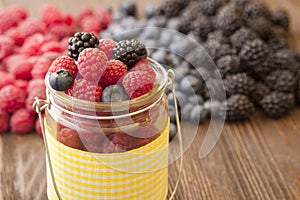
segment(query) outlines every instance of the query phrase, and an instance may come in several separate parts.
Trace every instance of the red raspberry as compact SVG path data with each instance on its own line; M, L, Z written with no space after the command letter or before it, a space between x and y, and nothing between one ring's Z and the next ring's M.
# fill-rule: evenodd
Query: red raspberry
M129 97L132 99L136 98L145 94L152 90L153 86L153 79L151 75L146 71L134 71L127 73L124 77L122 83Z
M102 23L101 19L94 16L88 16L81 20L81 24L80 25L83 32L87 32L94 33L96 35L101 31L102 27Z
M15 111L20 108L24 107L25 103L26 96L26 92L19 88L13 85L9 85L4 87L0 90L0 108L5 111L9 113L11 113Z
M77 132L76 131L69 128L62 128L57 134L57 140L67 146L76 149L82 149L82 143L79 137Z
M91 16L93 16L94 15L93 10L89 7L83 7L78 14L76 18L77 23L79 24L83 23L81 21L85 18Z
M13 84L15 79L14 78L12 75L4 71L0 71L0 78L1 76L0 81L0 89L4 87L5 86Z
M15 78L16 79L31 80L31 71L33 68L33 64L30 60L26 59L28 60L24 60L20 61L14 65L8 68L9 71Z
M53 62L49 69L49 72L52 73L53 73L61 69L68 70L74 78L76 78L78 71L78 69L74 59L67 56L61 56L57 58L53 61Z
M122 81L120 81L123 76L127 73L127 66L122 62L118 60L110 60L107 62L107 66L100 79L99 84L104 88L107 86L115 84Z
M72 87L68 90L67 89L67 94L68 94L79 99L94 102L100 102L101 98L102 90L101 86L98 85L94 83L83 79L78 79L80 80L75 80Z
M19 6L15 6L17 5L11 7L7 10L11 13L14 13L12 14L18 16L20 20L23 20L27 18L28 14L27 10L23 7Z
M76 27L76 23L74 18L71 14L67 14L64 18L64 22L65 24L70 26L71 25L74 27Z
M0 13L0 34L1 34L5 32L11 28L15 26L21 21L20 16L10 13L9 9L5 10L2 10Z
M8 131L9 127L9 115L4 111L0 109L0 134Z
M102 75L107 66L106 64L108 60L107 57L104 52L99 49L95 48L87 48L82 51L79 55L78 60L78 69L80 74L87 80L89 80L95 82L99 82L100 78Z
M45 91L46 89L45 82L44 84L44 79L33 79L29 81L27 88L27 92L28 94L35 90L42 89Z
M99 42L99 49L103 51L106 55L109 60L114 58L113 51L112 51L116 44L116 42L114 40L110 39L100 39Z
M101 153L102 148L101 146L103 141L105 140L106 136L102 135L104 134L89 132L85 130L83 131L79 131L78 134L80 138L85 149L86 150L90 152L99 153Z
M32 71L31 70L31 75L33 79L41 79L39 78L43 79L46 75L50 66L51 66L51 60L43 57L40 57L34 65Z
M40 21L36 19L34 19L30 18L32 19L27 19L21 22L18 27L19 29L25 36L26 37L33 35L37 33L41 33L41 34L45 33L46 29L45 25Z
M59 23L61 24L53 24L49 26L48 31L51 35L52 34L56 36L60 39L64 38L65 37L69 37L73 35L76 30L75 28L77 27L73 26L63 23Z
M31 114L35 115L37 113L33 110L32 106L34 102L34 98L37 97L42 100L45 100L46 98L46 94L45 89L41 88L37 89L37 87L35 90L31 91L26 99L26 108Z
M49 51L61 53L63 51L61 46L59 42L57 41L49 41L51 42L47 42L42 45L40 50L42 53L47 52L51 52Z
M1 61L8 56L13 53L14 43L14 41L10 38L7 36L1 36L0 39L0 61Z
M53 61L62 54L59 53L57 52L46 52L42 54L41 57L41 58L45 59L49 59L51 62L52 64L52 60Z
M27 110L23 108L22 108L18 110L12 115L10 122L10 128L12 132L13 133L18 134L22 134L27 133L33 131L35 123L35 117Z
M13 40L15 45L20 46L22 46L25 40L25 34L21 31L20 30L18 27L12 27L14 28L10 28L8 31L7 30L5 34Z
M24 91L26 91L28 86L28 81L20 79L16 80L15 80L13 84Z
M95 11L95 16L101 19L102 24L100 25L102 25L102 29L106 29L111 23L113 21L112 18L111 14L105 9L101 7L99 9Z
M40 12L41 20L43 22L48 26L52 24L59 23L60 23L64 21L64 17L60 10L56 7L48 4L49 5L44 5Z
M20 53L31 55L36 55L40 54L40 50L41 46L45 43L45 39L44 35L37 33L25 39L24 43L20 50Z
M153 80L155 79L156 75L155 71L152 68L149 63L147 59L142 59L135 64L133 66L131 69L131 71L145 71L147 72L152 76Z
M28 59L28 55L24 54L13 54L9 56L3 60L3 64L4 64L6 70L9 71L10 67L11 68L18 63L24 60Z

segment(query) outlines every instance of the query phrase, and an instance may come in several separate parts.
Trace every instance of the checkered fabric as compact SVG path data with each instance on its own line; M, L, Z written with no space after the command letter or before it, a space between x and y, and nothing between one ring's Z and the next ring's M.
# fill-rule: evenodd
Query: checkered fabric
M92 200L166 200L168 189L168 128L154 141L138 149L122 153L104 154L90 153L70 148L57 141L46 128L47 139L49 151L55 178L60 194L63 200L87 199ZM57 199L47 162L47 193L49 200L53 200Z

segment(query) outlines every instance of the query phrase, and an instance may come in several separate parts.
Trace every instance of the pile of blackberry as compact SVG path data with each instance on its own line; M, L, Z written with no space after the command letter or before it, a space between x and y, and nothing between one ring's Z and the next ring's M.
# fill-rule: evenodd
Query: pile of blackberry
M175 86L177 90L177 99L180 104L182 120L188 120L200 123L210 116L212 110L218 112L220 117L227 115L226 120L232 121L246 119L250 117L255 107L261 109L267 116L277 118L288 114L295 105L295 100L300 99L299 85L300 55L288 47L288 41L290 21L287 12L281 9L271 10L258 0L167 0L160 6L146 6L146 19L138 20L132 16L126 16L126 12L117 12L113 14L115 22L104 32L102 37L112 37L117 40L137 38L145 44L148 49L149 56L166 66L174 69L177 75ZM190 43L189 39L196 41L203 46L217 65L218 70L211 72L209 66L201 66L204 60L199 59L199 55ZM223 81L226 93L226 99L218 96L218 91L208 91L207 84L218 84L218 81ZM189 40L178 34L173 34L156 29L135 29L146 27L159 27L174 30L188 36ZM186 91L188 81L197 96L195 97ZM174 110L171 102L170 113ZM171 93L168 99L172 100ZM133 30L127 32L123 30ZM190 61L193 61L193 66Z

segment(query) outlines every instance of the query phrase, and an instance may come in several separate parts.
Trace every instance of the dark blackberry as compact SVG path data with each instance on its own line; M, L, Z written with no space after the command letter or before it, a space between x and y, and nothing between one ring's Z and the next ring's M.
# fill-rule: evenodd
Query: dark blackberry
M229 121L237 121L247 119L253 113L255 108L254 105L251 100L247 96L239 94L232 96L225 101L221 104L219 112L220 112L220 116L224 119L228 120Z
M297 91L296 93L297 97L297 101L299 105L300 103L300 80L298 77L297 86Z
M300 62L300 51L296 52L295 51L294 58L297 62Z
M252 66L248 68L247 69L248 73L254 78L258 80L264 80L265 78L269 73L271 71L275 69L275 66L273 58L273 54L271 54L263 60L262 63L257 64Z
M268 44L271 50L279 50L288 48L288 43L286 38L285 37L277 36L273 36L273 37L269 39Z
M283 116L289 113L290 111L294 106L295 102L295 98L293 94L289 93L275 92L273 92L263 97L265 98L263 98L260 102L260 106L261 106L265 114L270 117L274 118L278 118Z
M217 66L219 70L221 75L223 78L227 76L228 75L238 73L242 71L242 68L240 62L240 58L238 56L234 55L228 55L221 57L217 62Z
M192 30L194 20L196 20L194 19L197 17L192 14L186 14L188 15L183 15L180 20L178 27L178 31L184 34L186 34Z
M290 21L289 16L287 11L283 9L277 9L279 10L275 10L272 14L272 19L271 19L273 23L274 24L280 26L285 29L289 29L289 27Z
M217 16L216 21L216 27L222 30L225 35L228 36L232 34L236 30L242 26L243 26L243 19L241 15L241 11L239 7L238 7L234 4L229 4L221 8Z
M164 1L160 8L161 14L165 15L167 17L173 17L178 16L183 8L181 4L181 3L178 2L178 0L167 0L165 1Z
M236 53L235 49L233 49L227 44L222 44L216 41L212 40L208 40L205 44L204 47L208 53L209 53L213 60L217 61L220 57L227 55L232 55Z
M268 19L272 18L269 10L262 2L258 1L252 1L245 5L244 10L244 18L247 19L256 19L260 17L264 17Z
M251 67L257 65L261 65L268 56L270 51L268 46L263 41L259 39L256 39L252 41L247 41L242 47L240 52L239 55L242 61L246 66Z
M246 74L248 73L237 73L239 74L230 75L225 78L224 83L225 88L227 95L227 96L231 96L235 94L238 94L251 95L252 93L255 89L255 82L251 77Z
M243 8L248 4L250 0L232 0L232 2L236 3L236 4L242 8Z
M277 69L289 70L293 72L297 72L299 68L299 64L298 63L295 59L295 54L292 50L288 49L283 49L276 52L275 51L274 58L274 63Z
M261 17L253 19L247 21L248 25L252 30L256 32L259 37L265 40L267 40L272 37L272 25L268 19L267 21L264 17Z
M272 90L278 91L281 92L289 92L293 93L295 91L296 87L296 79L294 75L294 74L289 71L285 70L276 70L271 73L266 77L265 78L265 84Z
M222 44L228 44L230 42L228 37L225 36L222 31L218 30L215 31L210 33L209 33L207 37L208 40L214 40Z
M198 15L197 19L195 20L194 21L192 25L192 30L195 35L199 37L203 40L206 40L208 34L213 31L213 27L211 22L208 17L202 15Z
M257 82L255 88L255 89L251 96L255 104L259 105L259 103L263 98L265 96L271 93L271 91L265 84L261 82Z
M230 39L232 46L236 48L239 52L245 42L254 40L254 39L258 38L257 34L249 28L243 27L239 29L232 35L231 35Z
M113 49L114 58L121 61L127 65L129 67L133 66L135 63L144 58L147 58L147 51L144 44L143 44L137 40L123 40L119 42L118 42L114 48Z
M207 15L211 16L216 14L219 8L220 8L228 2L227 0L204 0L202 3L202 12Z
M77 60L80 53L82 51L87 48L97 48L99 44L99 40L98 39L93 33L85 32L78 32L74 34L68 41L69 46L68 47L68 56L73 58Z

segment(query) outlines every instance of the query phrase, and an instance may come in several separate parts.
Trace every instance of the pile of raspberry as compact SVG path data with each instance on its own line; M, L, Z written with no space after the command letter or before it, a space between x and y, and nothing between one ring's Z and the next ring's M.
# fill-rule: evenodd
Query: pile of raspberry
M34 97L45 99L45 91L44 78L53 60L60 55L68 53L68 40L77 30L88 31L98 33L102 30L107 28L112 20L110 13L106 10L102 8L94 11L90 9L84 9L76 16L62 13L57 7L50 5L46 5L40 9L40 16L36 18L29 17L28 11L24 8L19 6L14 6L0 10L0 106L0 133L11 132L17 134L23 134L35 131L41 133L41 130L38 122L37 115L32 108Z
M98 39L93 33L87 32L77 32L69 40L69 56L61 56L55 59L49 69L49 83L52 88L59 92L63 92L72 97L79 100L93 102L101 102L106 103L127 101L147 95L153 89L155 84L156 74L147 59L147 52L144 44L136 40L124 40L117 42L111 39ZM97 133L84 133L91 127L88 127L83 131L74 130L59 123L57 133L57 140L70 147L87 151L101 153L112 153L130 150L144 145L154 140L158 136L158 131L153 127L149 129L150 136L141 138L132 136L122 132L110 135L106 135Z

